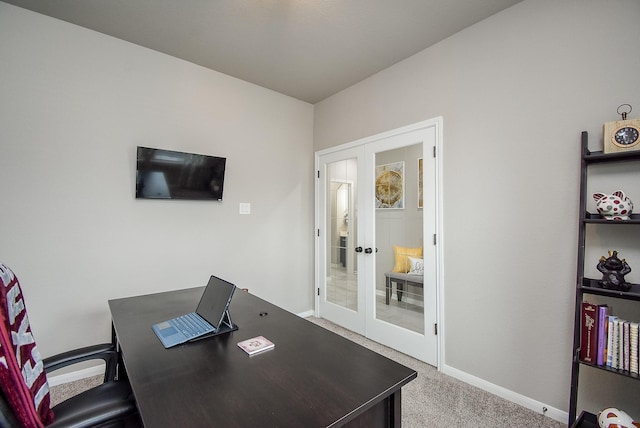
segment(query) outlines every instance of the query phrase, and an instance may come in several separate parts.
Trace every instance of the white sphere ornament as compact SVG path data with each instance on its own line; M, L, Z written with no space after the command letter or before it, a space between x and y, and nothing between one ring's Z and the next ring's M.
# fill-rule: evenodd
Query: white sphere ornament
M605 408L599 412L598 417L598 423L600 428L640 428L640 422L635 422L628 414L623 411L616 408Z

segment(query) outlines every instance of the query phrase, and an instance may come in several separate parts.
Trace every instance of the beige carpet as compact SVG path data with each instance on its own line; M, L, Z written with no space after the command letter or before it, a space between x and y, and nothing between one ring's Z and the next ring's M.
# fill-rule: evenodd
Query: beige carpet
M323 319L315 318L307 319L412 369L417 371L418 377L402 388L402 420L404 428L516 428L566 428L566 424L559 422L441 373L432 366L368 339Z
M309 317L308 320L317 324L417 371L418 377L405 386L402 391L402 420L404 428L515 428L561 428L567 425L561 423L441 373L432 366L372 341L323 319ZM52 402L57 403L85 389L101 382L101 376L96 376L51 388Z

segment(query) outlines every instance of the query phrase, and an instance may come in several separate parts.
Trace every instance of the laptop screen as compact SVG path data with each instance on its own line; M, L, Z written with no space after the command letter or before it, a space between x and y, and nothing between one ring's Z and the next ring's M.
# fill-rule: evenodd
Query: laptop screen
M218 330L232 297L236 287L235 285L219 278L211 276L196 310L197 314L204 318L213 326Z

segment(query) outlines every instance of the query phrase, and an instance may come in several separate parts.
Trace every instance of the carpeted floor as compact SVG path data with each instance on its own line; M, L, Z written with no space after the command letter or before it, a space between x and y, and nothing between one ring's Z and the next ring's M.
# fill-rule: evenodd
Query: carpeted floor
M418 377L402 388L402 420L404 428L516 428L566 428L566 424L559 422L439 372L436 368L336 325L323 319L315 318L307 318L313 322L417 371Z
M562 428L566 425L443 374L427 364L372 341L323 319L313 317L308 320L332 331L417 371L419 376L402 389L402 420L404 428L514 428ZM52 402L57 403L83 390L101 382L101 376L97 376L57 386L51 388Z

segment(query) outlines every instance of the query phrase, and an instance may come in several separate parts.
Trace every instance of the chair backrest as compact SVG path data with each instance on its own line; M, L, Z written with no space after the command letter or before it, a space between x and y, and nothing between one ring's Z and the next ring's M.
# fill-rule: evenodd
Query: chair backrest
M0 427L17 427L21 425L16 419L12 409L9 405L4 396L2 390L0 390Z
M16 276L9 268L0 263L0 388L6 401L13 411L13 415L24 428L41 427L52 422L54 418L53 413L50 408L50 397L49 388L41 357L32 334L20 285Z

